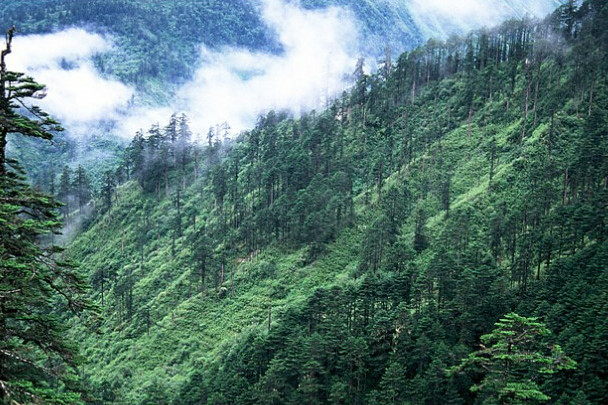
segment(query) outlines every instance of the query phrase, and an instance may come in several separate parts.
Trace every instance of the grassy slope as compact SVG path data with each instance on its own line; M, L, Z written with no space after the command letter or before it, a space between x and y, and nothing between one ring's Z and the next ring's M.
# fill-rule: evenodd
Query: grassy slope
M176 390L194 367L212 359L220 348L250 328L264 328L267 324L269 304L273 320L280 316L284 308L303 299L317 286L325 286L348 279L356 263L360 233L355 230L345 231L329 249L324 257L310 265L301 266L305 249L291 251L275 246L251 258L239 258L228 267L234 272L234 295L219 300L215 291L209 291L203 300L200 292L189 286L188 256L188 250L179 249L175 259L171 261L171 241L168 235L157 235L147 247L143 270L137 265L137 253L132 251L137 230L134 223L141 214L141 195L136 184L129 182L119 190L119 204L71 245L70 250L88 271L115 266L120 266L118 280L129 274L136 279L133 294L138 297L136 307L149 309L152 326L147 330L141 317L136 316L132 322L120 322L113 298L107 298L104 310L106 321L101 329L103 335L88 335L75 319L74 326L75 336L88 336L83 342L83 354L90 362L85 371L94 383L105 381L120 381L123 385L122 393L128 401L136 400L148 390L151 381L164 381L170 389ZM160 225L165 219L168 201L155 205L150 215L152 222ZM126 251L121 255L122 234L123 229ZM196 202L201 197L195 194L190 197ZM190 227L185 230L186 235L195 230ZM191 192L198 188L196 184L190 188Z

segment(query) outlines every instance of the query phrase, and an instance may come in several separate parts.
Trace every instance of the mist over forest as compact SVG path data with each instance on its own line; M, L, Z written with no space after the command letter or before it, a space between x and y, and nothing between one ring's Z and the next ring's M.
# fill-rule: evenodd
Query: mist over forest
M608 404L608 305L608 4L603 0L359 0L170 0L11 0L0 3L0 27L6 33L0 51L0 404L252 405L257 404L407 405Z

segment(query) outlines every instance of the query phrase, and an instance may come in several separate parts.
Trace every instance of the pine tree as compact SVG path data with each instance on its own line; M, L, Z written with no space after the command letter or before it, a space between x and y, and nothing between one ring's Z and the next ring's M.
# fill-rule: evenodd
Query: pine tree
M60 204L49 196L32 189L24 180L24 172L16 161L5 157L8 134L50 139L54 136L52 131L61 129L57 123L37 107L28 105L24 100L38 95L45 88L24 74L7 71L5 57L11 53L11 43L15 29L11 28L6 35L6 48L1 52L0 75L0 403L56 403L73 404L81 402L74 373L77 362L77 348L64 336L65 328L58 311L70 309L76 313L93 308L85 296L86 286L72 263L58 259L62 249L48 244L48 236L59 231L61 225L57 218L56 211ZM18 111L19 106L29 111L27 117Z
M102 185L101 190L101 195L103 206L104 211L110 210L112 203L112 199L116 187L116 183L113 174L111 170L108 170L104 172Z
M62 211L64 220L68 220L72 207L71 208L72 192L72 170L66 165L63 170L59 178L59 187L57 195L57 198L64 204L61 210Z
M88 203L91 198L91 188L89 179L87 174L84 168L79 165L75 172L72 186L78 206L81 211L85 204Z
M12 41L15 31L15 27L11 27L6 34L6 47L1 51L0 58L0 176L7 175L6 147L9 134L17 133L26 136L50 140L53 136L52 131L62 130L59 123L53 119L45 112L36 106L23 103L23 99L44 97L45 86L38 83L32 78L27 76L22 73L9 71L6 65L6 58L12 51ZM22 115L16 109L23 108L28 112L29 116Z
M480 349L464 359L460 365L449 370L449 375L467 368L476 369L486 374L483 380L470 389L475 392L480 392L486 399L485 403L515 404L536 403L546 402L551 398L542 391L539 383L543 380L543 376L553 374L560 370L576 368L576 362L564 354L560 346L551 344L546 341L546 337L551 333L542 322L538 322L536 318L527 318L514 313L510 313L495 324L495 329L489 334L482 336Z

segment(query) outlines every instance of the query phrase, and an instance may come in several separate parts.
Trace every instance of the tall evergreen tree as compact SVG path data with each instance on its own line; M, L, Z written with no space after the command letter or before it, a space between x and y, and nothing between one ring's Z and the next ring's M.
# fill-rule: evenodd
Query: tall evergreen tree
M75 198L78 204L79 209L82 209L87 202L91 199L91 188L90 181L86 172L84 168L79 165L74 174L73 182L72 187Z
M63 170L59 178L59 190L58 188L57 198L64 204L61 210L63 214L64 219L69 219L70 211L73 207L71 207L72 193L72 171L69 166L65 165Z
M6 157L7 136L17 135L51 139L54 131L60 129L59 124L37 107L27 104L26 99L37 96L44 87L25 75L7 70L5 59L11 52L11 45L15 29L11 28L6 35L6 47L2 50L0 68L0 404L31 403L58 403L73 404L81 402L74 373L77 362L77 347L65 337L65 327L57 311L65 308L78 312L93 308L85 296L86 286L71 262L60 260L60 248L48 244L48 235L58 232L61 225L55 212L59 205L52 197L34 190L24 181L24 173L17 162ZM28 111L25 116L20 109Z

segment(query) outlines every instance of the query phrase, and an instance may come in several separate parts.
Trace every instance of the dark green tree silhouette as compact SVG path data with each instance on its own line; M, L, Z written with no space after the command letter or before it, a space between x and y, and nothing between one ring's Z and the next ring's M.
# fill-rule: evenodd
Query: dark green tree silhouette
M52 130L60 130L59 124L41 110L26 103L24 99L38 96L44 87L23 74L7 71L5 57L10 54L12 40L15 29L11 28L6 35L6 48L1 52L0 75L0 403L62 403L66 404L81 403L75 370L78 359L76 346L65 337L65 327L59 313L68 309L77 312L93 309L92 305L85 296L86 285L70 262L60 258L61 249L49 244L48 236L58 232L61 225L55 212L61 205L51 197L33 189L24 181L24 173L16 160L6 158L7 135L18 135L52 139Z

